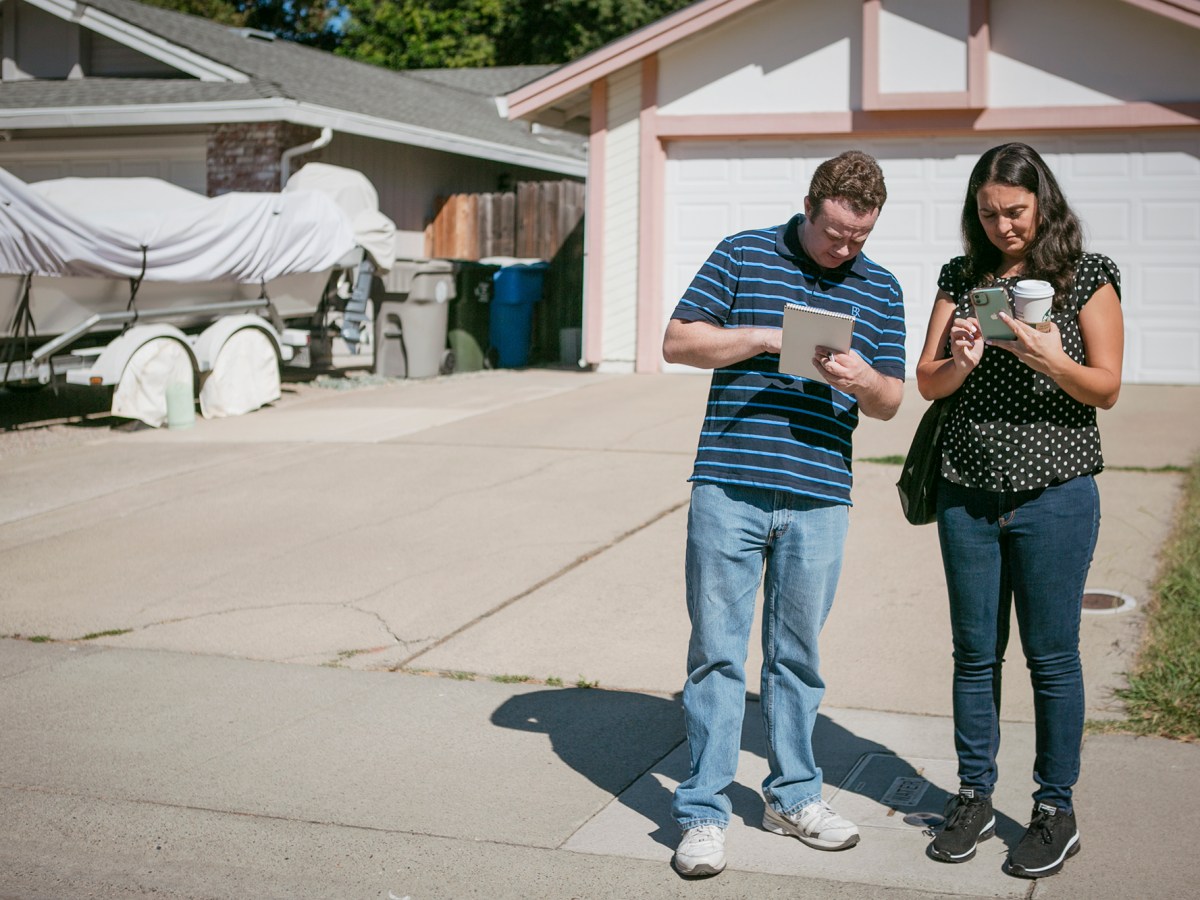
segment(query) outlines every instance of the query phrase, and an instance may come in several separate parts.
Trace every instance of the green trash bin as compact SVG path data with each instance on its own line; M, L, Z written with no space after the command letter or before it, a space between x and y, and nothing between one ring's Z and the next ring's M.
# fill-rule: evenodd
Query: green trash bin
M490 311L494 288L494 276L500 266L456 259L453 263L455 286L455 295L449 307L448 340L453 355L455 371L476 371L489 366L488 356Z

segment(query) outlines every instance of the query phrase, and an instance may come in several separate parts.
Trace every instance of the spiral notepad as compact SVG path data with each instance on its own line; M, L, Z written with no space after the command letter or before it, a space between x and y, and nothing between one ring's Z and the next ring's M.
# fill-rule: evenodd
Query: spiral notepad
M829 382L824 373L812 363L815 347L822 346L845 352L850 350L856 320L854 316L806 306L787 304L784 311L782 345L779 363L779 372Z

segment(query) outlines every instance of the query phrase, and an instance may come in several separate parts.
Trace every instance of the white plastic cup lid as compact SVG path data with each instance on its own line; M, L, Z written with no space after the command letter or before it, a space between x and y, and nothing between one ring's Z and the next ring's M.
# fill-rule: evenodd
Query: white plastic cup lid
M1012 289L1014 297L1034 299L1054 296L1054 287L1048 282L1043 280L1025 279L1017 282Z

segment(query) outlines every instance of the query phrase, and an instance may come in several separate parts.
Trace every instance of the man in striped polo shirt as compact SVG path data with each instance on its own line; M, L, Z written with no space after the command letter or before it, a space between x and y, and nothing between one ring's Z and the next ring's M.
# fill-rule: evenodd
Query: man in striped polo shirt
M692 627L683 700L692 771L675 792L672 812L683 833L672 863L683 876L715 875L725 867L724 836L732 806L723 792L735 778L745 704L747 647L760 583L764 592L761 703L770 772L764 782L764 828L824 850L843 850L859 842L858 827L834 812L822 799L822 771L814 759L811 738L824 685L819 673L818 636L830 609L840 571L851 489L851 436L860 414L890 420L901 402L905 366L903 302L898 279L861 252L887 197L883 176L874 158L851 150L821 164L814 172L801 214L781 226L741 232L723 240L704 263L673 313L662 347L665 360L714 370L693 473L686 554L687 603ZM814 348L813 359L829 383L779 373L783 310L789 302L855 316L850 352Z

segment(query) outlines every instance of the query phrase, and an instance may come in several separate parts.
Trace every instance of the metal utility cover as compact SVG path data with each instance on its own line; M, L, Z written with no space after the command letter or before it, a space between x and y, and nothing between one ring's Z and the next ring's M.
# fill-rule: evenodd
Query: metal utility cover
M905 829L926 827L940 822L945 803L957 784L957 765L954 760L903 757L885 753L869 753L862 756L848 774L830 800L840 813L861 826Z

